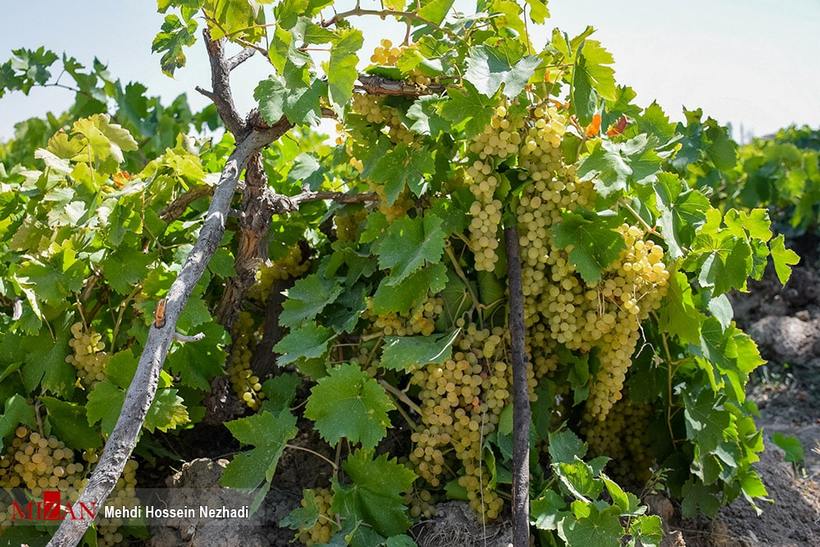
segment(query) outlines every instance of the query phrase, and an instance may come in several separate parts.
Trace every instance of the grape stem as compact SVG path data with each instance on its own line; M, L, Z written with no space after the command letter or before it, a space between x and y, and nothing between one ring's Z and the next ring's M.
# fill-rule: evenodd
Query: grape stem
M338 466L336 463L325 456L311 449L297 445L290 444L286 444L284 448L303 451L311 454L323 460L331 466L334 470L334 472L338 470Z
M390 383L383 379L379 379L379 382L383 387L420 416L422 415L422 410L403 392L394 387Z
M527 377L527 365L525 349L525 327L519 236L516 228L513 224L504 229L505 241L508 260L507 268L509 295L509 321L513 374L513 458L512 483L513 543L514 547L529 547L529 467L530 453L529 438L531 415Z
M480 308L480 303L477 296L474 291L473 288L465 274L453 252L451 247L448 243L445 247L446 253L456 273L461 280L463 282L469 293L473 304L473 309L477 309Z
M193 335L186 335L175 331L174 336L174 340L181 343L187 343L200 341L205 338L205 334L201 332Z
M656 230L647 223L630 205L623 200L621 200L620 203L625 209L627 209L644 228L647 232L653 234L657 233Z

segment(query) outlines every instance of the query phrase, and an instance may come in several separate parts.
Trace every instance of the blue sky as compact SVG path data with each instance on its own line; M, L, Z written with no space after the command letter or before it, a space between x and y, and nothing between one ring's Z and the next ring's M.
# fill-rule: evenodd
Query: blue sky
M680 119L682 106L699 107L723 123L732 122L737 137L741 123L747 132L762 136L792 122L820 126L820 0L621 0L550 0L551 18L544 27L533 31L536 42L543 42L554 26L576 35L589 23L597 29L597 38L615 55L617 80L634 88L642 105L656 99L672 118ZM187 91L194 107L206 104L192 89L209 81L206 55L200 45L189 50L189 65L172 79L160 73L158 57L150 53L150 43L161 22L153 0L38 0L18 3L0 19L0 60L8 57L12 48L45 46L59 52L65 51L88 64L95 55L108 65L112 73L125 81L137 80L146 84L151 92L169 99ZM15 123L28 117L64 109L72 99L66 91L40 88L27 96L12 94L0 99L0 138L10 137ZM237 101L242 110L252 107L252 87L269 72L264 61L260 57L237 69L233 84ZM361 18L369 50L385 35L400 41L402 27L372 18ZM336 2L341 10L351 2ZM470 6L469 2L457 1L457 6ZM363 0L362 5L368 7L374 0Z

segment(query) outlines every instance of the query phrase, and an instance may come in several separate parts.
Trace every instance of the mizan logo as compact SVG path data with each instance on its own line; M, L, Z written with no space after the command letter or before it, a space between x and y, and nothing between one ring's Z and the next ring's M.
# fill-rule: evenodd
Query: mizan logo
M14 499L11 504L11 521L18 521L25 520L36 521L89 520L94 520L97 514L97 502L80 502L76 508L70 503L63 504L60 491L54 490L43 491L42 501L29 501L23 504Z

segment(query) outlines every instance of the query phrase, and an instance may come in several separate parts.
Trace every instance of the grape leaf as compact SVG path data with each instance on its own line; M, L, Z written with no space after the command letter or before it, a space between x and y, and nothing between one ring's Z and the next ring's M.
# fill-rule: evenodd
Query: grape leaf
M700 340L700 326L705 318L695 305L691 287L685 274L681 272L676 272L670 276L667 290L668 294L664 304L659 311L660 325L669 334L679 337L682 342L692 344L698 344Z
M682 515L686 518L693 518L699 514L703 514L710 517L715 515L720 507L720 501L717 495L717 490L715 486L711 485L709 486L705 485L694 477L690 477L688 481L682 486L682 498L681 509Z
M787 435L780 432L774 432L771 437L772 442L785 452L785 461L795 464L802 464L805 459L805 452L800 440L796 437L791 435Z
M424 177L432 174L435 169L435 164L433 156L427 148L416 149L404 144L399 144L378 157L374 163L366 164L363 176L374 182L384 184L387 203L391 206L407 186L417 197L426 192L427 186Z
M699 447L700 451L708 453L714 451L723 440L724 431L731 423L731 413L725 410L721 402L715 397L710 388L706 387L702 389L699 395L683 393L685 408L684 414L687 434L687 438L695 442Z
M447 269L441 262L426 267L412 274L399 284L395 285L389 284L389 278L382 279L373 297L373 313L382 314L393 312L405 313L426 299L429 292L434 294L444 289L447 282Z
M543 530L556 530L560 521L565 517L569 516L567 510L567 504L561 495L550 489L548 489L538 497L533 499L531 503L531 519L536 528Z
M334 279L327 279L315 273L297 281L288 291L287 298L283 303L279 321L282 326L294 327L308 320L313 320L326 306L334 301L343 291L343 287Z
M447 14L453 5L455 0L428 0L422 3L422 7L418 11L418 15L436 25L439 25L446 18Z
M784 237L782 233L770 241L770 250L775 270L779 280L783 286L788 282L791 274L791 266L799 264L800 258L795 251L785 248Z
M544 23L546 19L550 16L546 0L526 0L527 5L530 7L530 17L533 22L540 25Z
M283 528L286 527L295 530L312 528L318 522L321 512L317 502L315 491L312 489L305 489L303 492L304 505L294 509L287 515L279 521L279 526Z
M609 101L614 101L616 97L616 87L614 77L614 71L610 65L615 61L612 55L596 40L585 40L575 62L572 79L571 94L571 102L581 125L589 125L596 107L593 90L601 97Z
M295 362L300 359L309 359L321 357L327 350L328 342L335 337L334 332L325 327L319 326L310 321L297 328L293 329L274 346L273 351L279 354L277 365L282 366Z
M617 508L609 507L600 511L596 505L590 503L585 505L589 510L589 514L583 518L566 517L559 522L558 529L559 536L569 545L574 545L594 547L612 547L620 544L619 540L623 535L623 529L621 525Z
M422 135L428 135L435 138L444 133L449 129L449 125L446 119L442 117L440 110L443 105L446 101L439 96L422 96L414 102L409 108L407 112L407 116L413 123L409 125L410 130Z
M555 433L550 433L548 449L552 463L572 463L576 461L576 457L583 458L586 453L586 445L575 433L568 429Z
M710 207L709 201L703 194L696 190L685 189L685 184L675 175L668 173L660 173L654 186L656 199L656 204L659 214L657 224L667 245L669 255L674 259L682 257L685 249L692 242L697 228L702 224L706 217L705 213Z
M385 337L384 344L380 365L384 368L391 370L399 370L410 371L431 363L441 363L450 358L452 351L452 345L459 331L455 329L452 333L439 336Z
M21 424L32 426L36 424L34 409L21 395L16 394L5 400L3 413L0 417L0 449L3 449L3 439L16 429Z
M515 63L511 63L501 51L488 45L479 45L471 48L466 60L467 68L464 76L465 80L473 84L478 92L488 97L494 96L503 83L504 87L503 94L510 99L515 98L522 90L540 63L540 59L536 56L526 56Z
M470 137L483 131L489 124L493 114L493 100L479 93L474 86L467 82L461 87L454 87L448 88L447 93L448 100L444 102L441 111L442 117L451 122L451 130L464 129L466 136Z
M108 381L103 381L95 384L88 396L88 401L86 405L86 415L88 424L93 425L100 421L102 432L110 434L119 416L126 394L125 390L120 388ZM164 388L159 388L148 412L143 427L150 432L157 430L164 432L185 424L190 421L187 409L182 398L178 395L176 389Z
M263 403L263 409L274 412L284 410L290 407L302 382L300 375L290 372L285 372L267 380L262 385L262 390L266 397Z
M39 397L48 410L49 421L58 436L71 448L80 449L99 448L102 444L102 439L98 432L90 427L86 419L84 407L79 404L60 400L50 397Z
M276 414L267 411L263 411L258 414L230 421L225 424L232 434L241 444L255 446L250 450L239 454L229 463L220 479L220 484L227 487L242 489L255 489L265 482L270 482L273 478L279 460L288 442L297 435L296 418L287 410Z
M444 251L445 235L441 228L442 220L433 214L429 213L422 218L411 218L406 216L396 220L389 226L386 232L375 247L380 269L391 269L390 277L386 280L388 285L394 286L399 284L426 264L436 263L440 261Z
M179 377L180 384L204 391L209 390L211 380L222 372L226 357L225 346L230 342L226 331L214 320L205 325L201 326L196 329L205 335L204 339L195 343L185 344L175 344L167 358L166 365L169 370Z
M107 283L119 294L126 295L134 290L134 285L144 276L148 266L155 258L153 253L147 253L140 249L123 247L112 250L100 264Z
M606 197L614 193L626 190L628 184L644 184L655 179L661 165L661 159L653 149L647 135L643 134L624 142L618 143L607 140L600 140L595 143L591 152L581 162L578 168L578 178L585 181L592 180L596 190L601 196Z
M171 14L165 16L161 29L152 42L152 52L162 54L160 64L162 71L172 77L176 69L185 66L186 60L184 49L193 45L196 41L197 20L192 19L183 24L177 15Z
M356 365L348 364L329 369L328 376L320 379L311 391L305 411L305 416L314 421L316 428L324 440L333 445L337 444L343 436L353 443L361 442L364 448L373 448L384 435L390 424L388 413L395 407L381 386Z
M167 388L158 390L154 400L147 414L143 427L150 432L157 430L164 432L175 428L181 425L187 424L190 420L188 412L183 399L178 394L178 390Z
M358 60L357 54L363 43L363 36L360 30L352 28L344 28L339 31L339 35L331 49L330 58L326 72L328 83L328 98L332 106L339 116L344 115L344 107L352 97L354 84L358 76L357 66Z
M319 122L321 111L321 97L326 93L327 83L320 79L316 79L306 82L307 72L288 63L284 78L277 75L271 75L268 79L260 81L254 91L254 97L259 105L259 111L263 119L269 124L276 124L284 115L293 125L312 124Z
M660 517L656 515L642 515L631 520L629 529L629 533L633 538L634 544L643 547L660 547L664 536L663 523Z
M52 339L47 330L43 329L37 336L25 338L23 343L26 350L25 362L21 370L23 383L28 391L34 391L38 385L42 385L43 390L63 397L69 397L73 394L76 376L74 367L65 361L65 357L72 351L67 342L71 335L67 318L62 325L58 324L55 333L56 339Z
M603 272L619 255L625 247L624 238L614 229L619 223L616 216L593 215L589 218L577 213L565 212L561 223L552 228L552 233L555 243L559 246L565 248L572 246L569 256L570 261L576 268L586 283L593 283L599 281Z
M410 524L403 494L411 488L416 476L411 470L384 454L374 458L372 451L361 449L347 457L343 467L351 481L351 485L334 484L335 493L332 507L335 512L344 515L352 515L368 523L379 533L387 537L401 534L409 528Z
M712 242L710 246L711 252L706 253L706 258L703 262L699 273L698 280L701 287L713 289L713 296L721 295L733 289L745 289L747 279L752 270L752 252L749 243L744 239L726 235L715 238L709 238Z

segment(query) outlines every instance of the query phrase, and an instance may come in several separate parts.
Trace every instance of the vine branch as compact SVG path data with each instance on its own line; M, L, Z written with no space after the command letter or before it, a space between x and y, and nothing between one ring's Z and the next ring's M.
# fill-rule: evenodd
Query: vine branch
M522 279L518 232L514 226L508 226L504 232L508 263L507 268L509 292L509 326L510 330L513 378L513 456L512 485L513 543L514 547L529 547L529 433L531 417L527 379L527 363L525 351L525 332Z
M382 18L387 17L393 17L397 19L403 19L436 28L453 38L458 38L456 33L429 20L421 16L414 12L385 9L365 9L358 6L350 10L336 13L333 17L320 23L324 27L328 27L348 18L358 16L377 16Z

